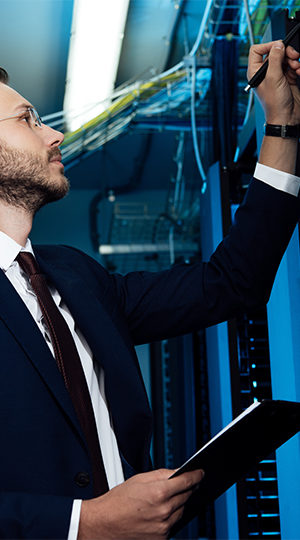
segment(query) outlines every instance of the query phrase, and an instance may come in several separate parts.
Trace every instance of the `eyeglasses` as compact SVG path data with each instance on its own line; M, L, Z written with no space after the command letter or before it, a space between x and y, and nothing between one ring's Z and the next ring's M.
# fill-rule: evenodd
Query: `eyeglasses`
M23 111L15 115L2 118L0 118L0 122L8 119L19 118L23 118L28 121L30 127L42 127L42 121L37 111L34 107L30 106Z

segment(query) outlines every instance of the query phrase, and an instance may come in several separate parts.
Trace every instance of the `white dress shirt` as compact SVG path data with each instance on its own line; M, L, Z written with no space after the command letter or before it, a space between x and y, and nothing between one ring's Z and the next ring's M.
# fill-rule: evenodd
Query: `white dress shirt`
M257 163L256 168L254 173L254 177L281 191L283 191L292 195L297 196L299 191L300 182L300 178L294 175Z
M75 341L83 367L92 401L103 459L109 487L110 489L124 481L124 477L119 452L106 401L104 387L104 372L93 360L91 351L84 337L74 323L73 318L57 291L54 287L50 287L50 291L56 304L59 308L69 327ZM53 355L53 350L47 327L45 323L35 294L26 275L15 260L20 250L34 253L29 239L24 249L0 230L0 266L14 287L25 303L43 335ZM254 175L255 178L277 189L298 197L300 179L294 175L280 171L264 165L257 163ZM73 504L68 540L76 540L78 532L81 505L81 501L75 500Z
M119 452L106 401L104 386L104 372L93 359L92 353L84 337L79 329L75 327L74 320L66 305L55 288L50 286L50 291L55 302L68 325L76 345L82 364L92 401L103 460L109 487L110 489L124 481L124 477ZM28 308L54 357L52 344L47 326L45 322L38 302L27 275L19 266L15 259L20 251L26 251L34 254L29 238L24 248L4 233L0 231L0 266ZM73 504L68 540L75 540L77 537L81 505L81 501L75 500Z

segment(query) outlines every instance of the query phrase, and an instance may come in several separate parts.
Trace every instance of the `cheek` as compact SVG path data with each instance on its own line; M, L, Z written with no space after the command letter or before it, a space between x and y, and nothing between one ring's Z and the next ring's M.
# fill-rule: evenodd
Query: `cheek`
M42 141L38 135L34 133L31 129L25 125L23 126L18 126L18 129L13 129L9 127L5 130L1 125L0 134L0 139L4 142L10 147L19 150L35 152L45 151L44 146Z

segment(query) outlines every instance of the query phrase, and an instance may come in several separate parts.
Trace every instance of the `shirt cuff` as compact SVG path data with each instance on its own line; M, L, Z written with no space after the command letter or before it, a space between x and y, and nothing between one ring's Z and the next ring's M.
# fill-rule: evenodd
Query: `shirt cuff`
M80 515L82 500L77 500L76 498L73 502L73 504L70 523L68 535L67 540L77 540L78 532L79 527Z
M285 192L297 197L298 195L300 184L300 178L296 176L286 172L281 171L259 163L257 163L254 175L255 178L277 189Z

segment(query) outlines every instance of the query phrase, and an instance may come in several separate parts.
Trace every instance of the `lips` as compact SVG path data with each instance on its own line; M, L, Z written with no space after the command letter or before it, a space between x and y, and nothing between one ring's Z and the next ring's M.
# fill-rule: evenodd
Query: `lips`
M50 154L49 162L58 165L62 168L64 168L64 167L61 161L62 161L62 158L61 153L56 151L56 152Z
M62 161L62 157L60 153L58 154L56 154L51 157L49 161L52 162L60 162Z

